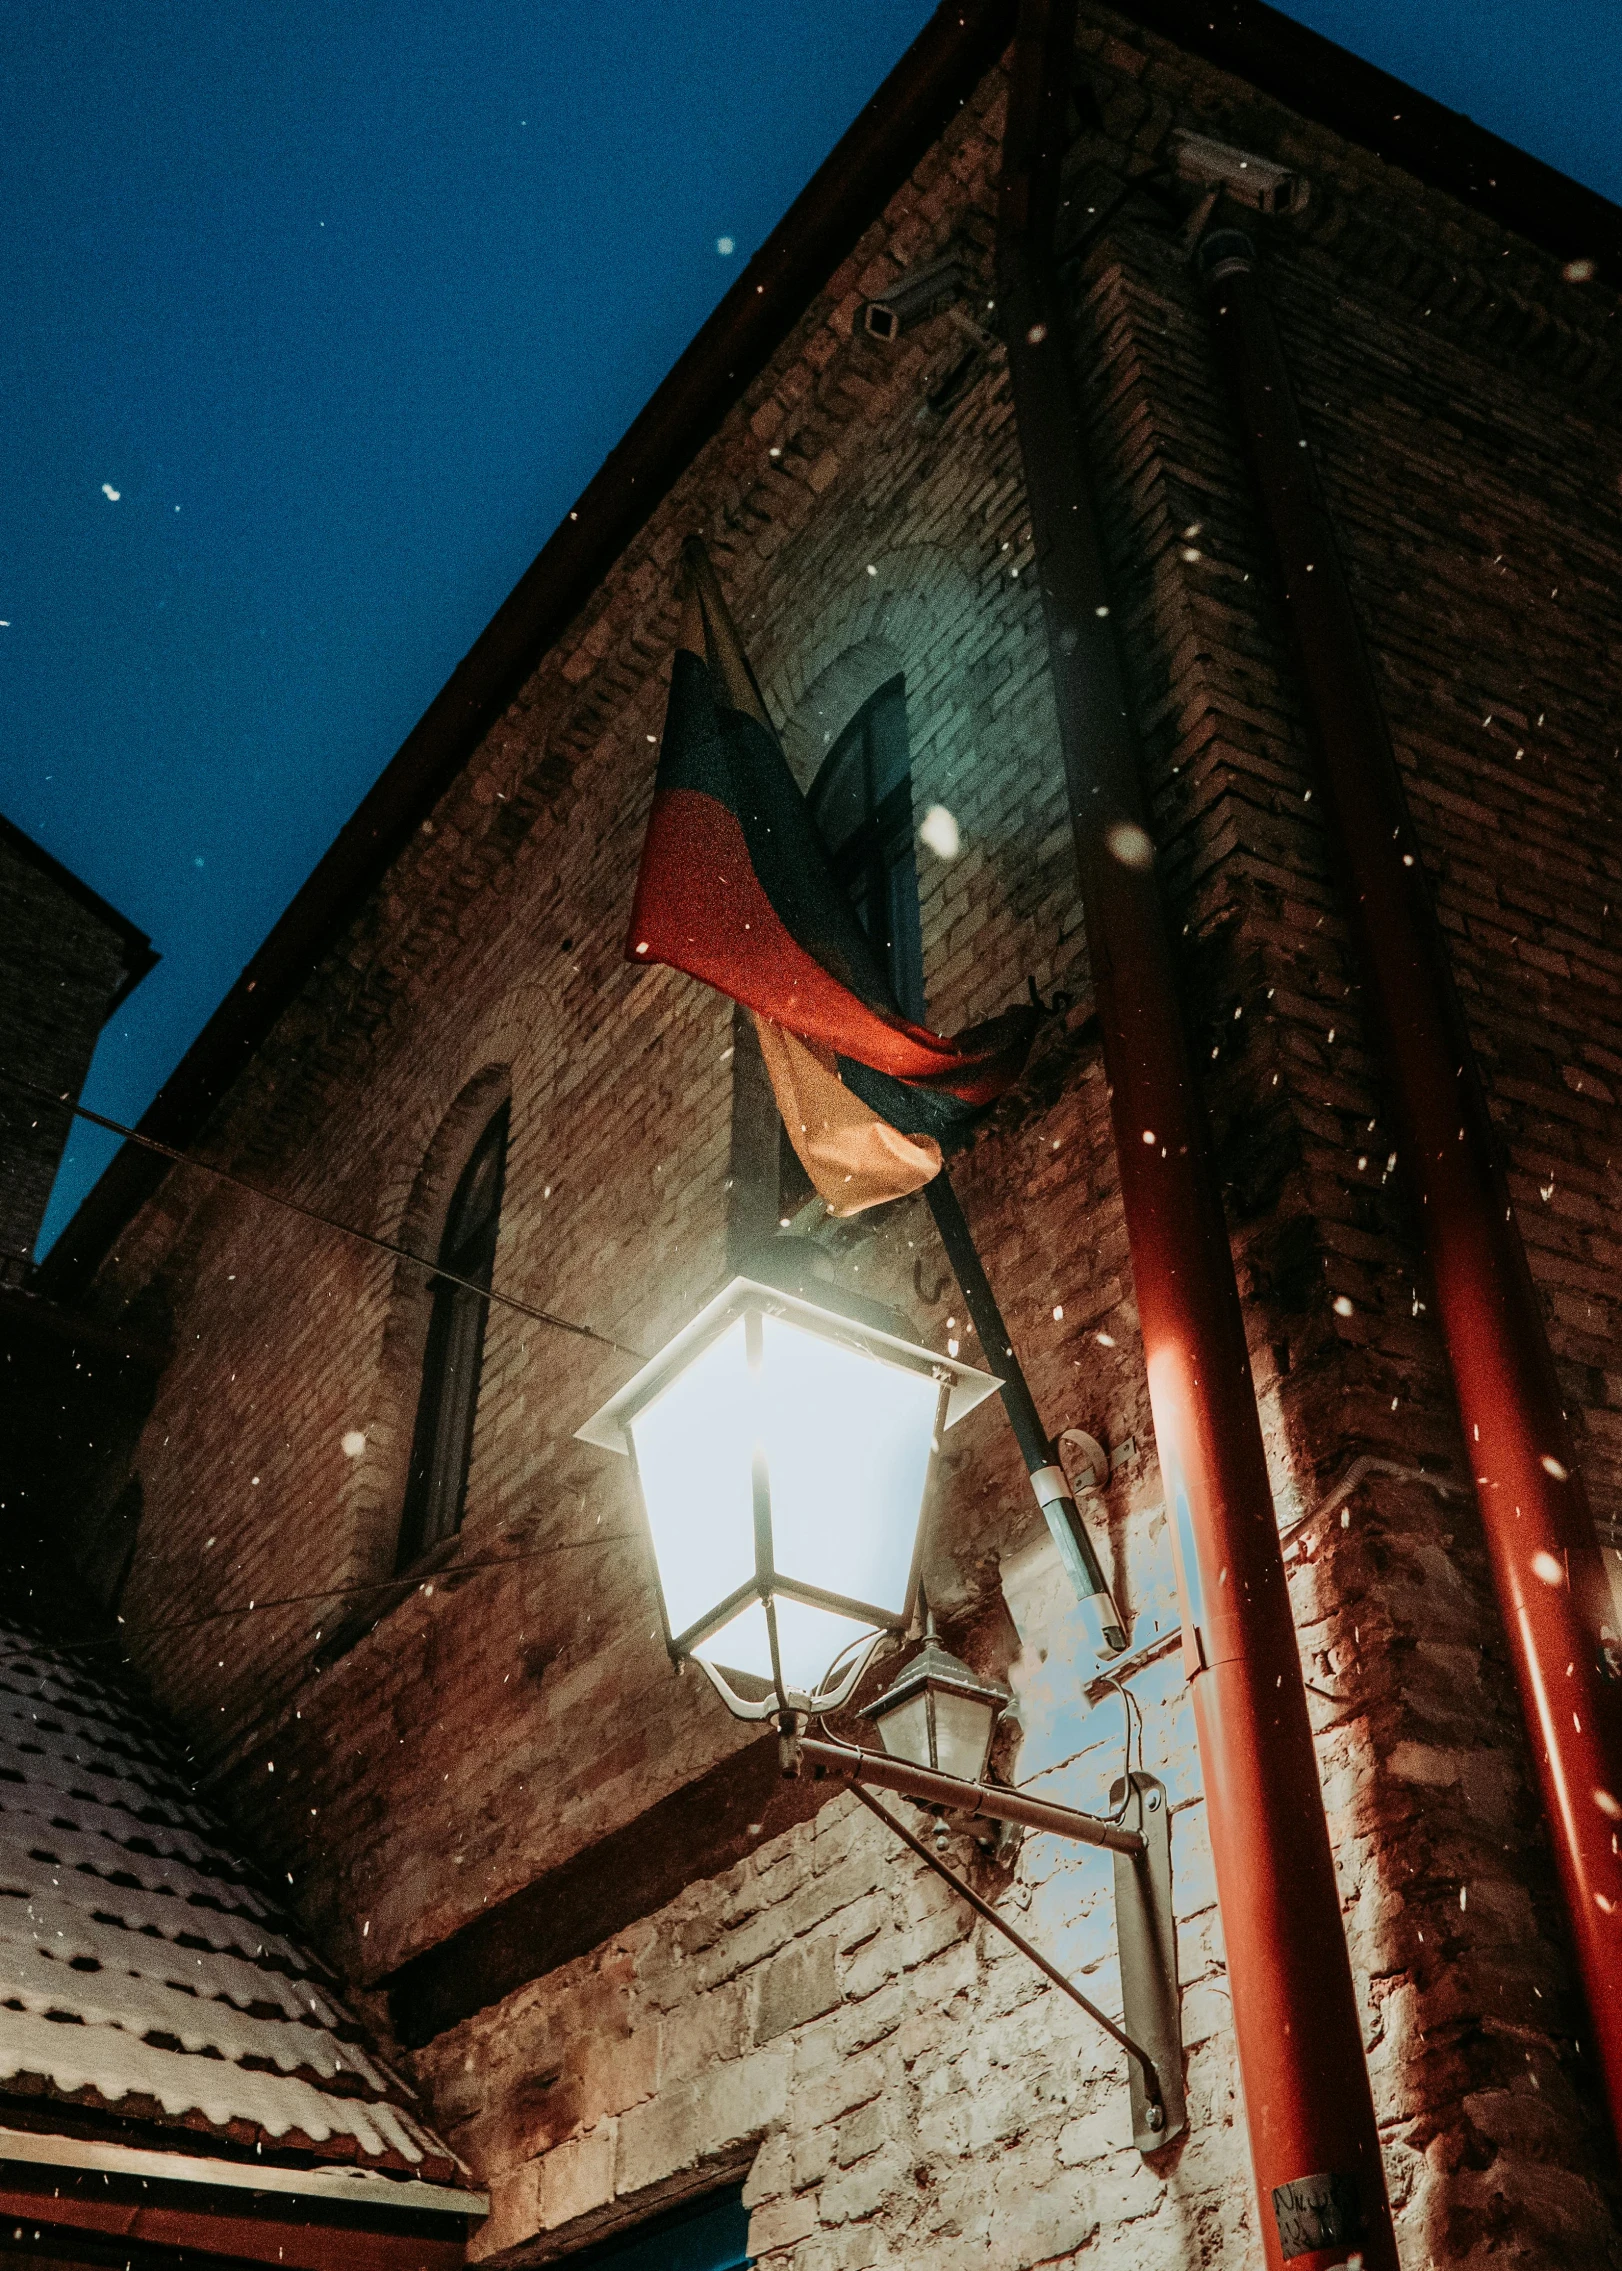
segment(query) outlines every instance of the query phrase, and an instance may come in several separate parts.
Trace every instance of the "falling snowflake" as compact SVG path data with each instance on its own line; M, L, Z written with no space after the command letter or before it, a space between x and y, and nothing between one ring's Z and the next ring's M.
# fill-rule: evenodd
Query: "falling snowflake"
M121 492L110 484L104 482L101 486L101 492L109 501L118 502L121 497Z
M936 804L927 810L918 832L920 841L939 858L949 861L957 858L961 849L961 833L955 817L944 805Z
M1133 822L1119 822L1106 833L1106 844L1113 857L1123 865L1136 869L1145 869L1152 864L1154 845L1144 829Z

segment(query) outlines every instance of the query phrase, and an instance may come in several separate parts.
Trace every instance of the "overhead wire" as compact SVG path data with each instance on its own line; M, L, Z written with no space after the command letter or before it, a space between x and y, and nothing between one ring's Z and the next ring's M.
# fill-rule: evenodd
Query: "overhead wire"
M613 1336L443 1268L395 1242L342 1221L218 1165L185 1152L45 1088L0 1065L0 1078L48 1105L94 1124L182 1167L192 1167L273 1206L423 1269L433 1279L444 1281L541 1324L609 1348L640 1363L643 1353ZM535 1558L592 1545L634 1542L618 1532L561 1541L509 1555L452 1563L414 1579L408 1574L288 1596L256 1598L189 1618L148 1625L129 1625L119 1617L120 1630L95 1639L58 1644L67 1650L122 1647L127 1640L144 1640L197 1629L216 1622L238 1620L259 1611L396 1591L415 1592L487 1570L518 1565Z
M300 1201L268 1189L224 1167L189 1154L45 1088L0 1065L0 1078L47 1104L97 1126L181 1166L193 1168L325 1228L424 1269L431 1276L526 1317L535 1322L609 1348L640 1363L646 1361L642 1352L609 1334L491 1287L483 1286L377 1234L340 1221Z
M630 1533L601 1532L585 1538L562 1540L509 1555L473 1561L456 1561L414 1577L408 1572L355 1585L335 1586L289 1596L256 1598L189 1618L154 1624L129 1625L120 1615L117 1620L124 1632L76 1642L51 1643L62 1650L119 1645L123 1637L145 1639L192 1630L217 1621L239 1618L258 1611L397 1590L426 1591L465 1575L523 1564L533 1558L603 1544L631 1544L637 1542Z

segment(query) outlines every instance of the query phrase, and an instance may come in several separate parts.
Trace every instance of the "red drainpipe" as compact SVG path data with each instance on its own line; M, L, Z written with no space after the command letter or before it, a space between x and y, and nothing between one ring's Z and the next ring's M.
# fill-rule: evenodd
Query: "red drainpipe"
M1475 1481L1487 1546L1614 2126L1622 2140L1622 1686L1617 1617L1583 1481L1575 1463L1539 1300L1515 1223L1487 1103L1394 757L1386 720L1270 308L1255 273L1255 251L1241 231L1222 228L1205 239L1199 258L1284 578L1285 596L1317 742L1332 844L1353 919L1403 1153L1419 1198L1419 1221Z
M1074 0L1024 0L1012 71L998 233L998 288L1044 608L1155 1430L1178 1564L1184 1638L1231 1989L1235 2033L1268 2265L1328 2271L1356 2250L1371 2271L1395 2271L1397 2260L1361 2033L1228 1237L1210 1159L1210 1137L1182 1026L1175 963L1148 833L1050 248L1074 59Z

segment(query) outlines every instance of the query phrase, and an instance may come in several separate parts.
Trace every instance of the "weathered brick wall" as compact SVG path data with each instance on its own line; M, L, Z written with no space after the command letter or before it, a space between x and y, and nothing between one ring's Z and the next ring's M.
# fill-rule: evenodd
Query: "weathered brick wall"
M1086 261L1084 334L1114 383L1100 450L1120 470L1110 518L1139 662L1166 851L1182 877L1232 1221L1250 1298L1253 1356L1279 1462L1311 1497L1357 1475L1357 1488L1294 1533L1295 1595L1355 1956L1368 1971L1373 2072L1412 2240L1450 2259L1490 2245L1603 2248L1606 2218L1565 2172L1592 2174L1596 2139L1569 2036L1580 2032L1515 1727L1508 1674L1412 1221L1319 831L1277 590L1194 285L1175 239L1140 205ZM1276 130L1264 148L1312 174L1315 201L1301 220L1263 231L1269 287L1348 556L1547 1309L1573 1417L1603 1517L1619 1513L1603 1349L1617 1344L1604 1293L1617 1117L1595 1093L1595 1066L1615 1044L1614 970L1603 941L1618 847L1603 782L1617 742L1604 658L1616 644L1617 602L1595 573L1621 534L1615 478L1582 480L1618 376L1602 340L1584 339L1581 294L1519 248L1464 226L1416 191L1405 215L1374 161ZM1151 49L1141 69L1116 49L1113 110L1155 118L1184 75ZM1209 95L1182 118L1250 139L1255 111ZM1549 1207L1568 1176L1578 1188L1564 1224Z
M0 832L0 1066L55 1093L77 1100L109 1005L126 977L126 947L82 899ZM0 1082L0 1278L12 1274L29 1261L68 1132L67 1117Z
M948 1029L1075 974L1079 940L1035 595L1027 579L1014 433L1000 386L984 375L950 427L914 423L926 352L849 347L849 308L895 269L874 255L851 266L782 372L748 404L597 600L573 650L551 658L348 949L279 1029L213 1139L292 1194L387 1235L432 1241L431 1211L418 1205L419 1165L456 1100L486 1067L509 1067L514 1129L496 1281L637 1346L655 1346L720 1274L732 1030L728 1006L673 974L626 968L621 953L674 623L673 561L686 528L707 528L795 754L813 762L832 671L907 672L918 804L951 803L966 830L962 858L926 869L923 897L932 1012ZM161 1254L179 1351L141 1457L149 1535L126 1599L130 1626L156 1628L187 1606L268 1605L165 1640L151 1671L165 1698L211 1732L209 1759L271 1807L274 1834L351 1962L381 1974L705 1765L732 1737L690 1682L673 1690L655 1642L647 1570L625 1546L631 1515L624 1473L572 1442L572 1429L624 1373L623 1360L493 1310L464 1538L469 1556L511 1565L419 1600L312 1684L309 1655L335 1604L283 1598L385 1575L415 1381L390 1369L390 1330L417 1274L200 1184L167 1192L127 1238L104 1283L135 1300ZM984 190L993 141L966 128L924 215L901 224L896 249L910 257L956 218L963 170ZM581 1726L612 1729L605 1751L581 1747Z
M536 2260L709 2173L745 2166L754 2254L816 2271L907 2261L941 2268L1068 2261L1089 2246L1127 2247L1144 2264L1245 2258L1246 2192L1207 1855L1186 1711L1164 1664L1141 1683L1153 1728L1146 1757L1172 1788L1192 2133L1150 2167L1132 2147L1122 2060L1096 2028L848 1797L597 1952L438 2039L424 2062L436 2105L465 2153L502 2173L475 2254ZM1078 1727L1074 1615L1046 1542L1014 1557L1009 1579L1026 1651L1021 1775L1048 1793L1094 1804L1121 1762L1121 1706L1115 1702ZM1029 1849L1006 1871L959 1837L948 1857L1003 1900L1016 1922L1108 2006L1115 1996L1111 1878L1107 1855Z
M918 808L945 803L964 831L955 862L919 853L931 1018L947 1029L1002 1006L1029 974L1079 996L1030 1073L953 1172L1053 1424L1086 1425L1116 1457L1095 1512L1142 1659L1145 1757L1172 1787L1193 2127L1151 2170L1126 2145L1125 2097L1113 2058L841 1799L666 1909L440 2037L420 2060L439 2116L496 2190L484 2253L540 2254L703 2179L748 2166L755 2249L793 2270L1069 2260L1097 2239L1137 2261L1253 2260L1202 1803L1178 1658L1159 1644L1176 1622L1130 1279L1085 971L1015 437L1000 358L979 361L943 414L925 399L965 350L945 319L888 349L851 334L851 315L900 265L990 240L1002 89L994 77L892 205L489 739L209 1131L213 1155L365 1226L419 1242L498 1081L511 1084L513 1137L497 1284L646 1349L685 1315L723 1269L733 1022L727 1004L619 959L673 632L674 559L689 528L708 536L802 778L872 688L905 670ZM1180 241L1182 213L1140 192L1085 244L1076 271L1076 350L1174 926L1218 1141L1394 2193L1409 2262L1614 2260L1609 2166L1399 1161L1312 800L1310 757L1285 626L1232 420ZM122 1240L100 1298L173 1313L178 1352L139 1457L148 1515L124 1608L142 1664L347 1971L370 1983L708 1767L736 1739L718 1704L665 1667L624 1475L571 1430L624 1374L624 1360L493 1310L462 1555L500 1565L419 1594L319 1677L315 1636L389 1568L421 1330L418 1275L229 1193L177 1175ZM1613 958L1605 944L1618 844L1609 799L1615 393L1599 313L1552 263L1235 84L1090 10L1083 54L1104 120L1077 163L1135 171L1175 122L1301 165L1314 198L1303 216L1266 228L1270 286L1343 532L1594 1485L1617 1514ZM1097 1806L1118 1766L1122 1705L1084 1698L1074 1641L1010 1442L993 1410L948 1438L926 1576L951 1633L977 1662L1015 1673L1026 1713L1011 1766ZM1030 1840L998 1897L1108 2001L1108 1940L1097 1868ZM903 1301L930 1337L961 1331L920 1204L837 1234L842 1266Z

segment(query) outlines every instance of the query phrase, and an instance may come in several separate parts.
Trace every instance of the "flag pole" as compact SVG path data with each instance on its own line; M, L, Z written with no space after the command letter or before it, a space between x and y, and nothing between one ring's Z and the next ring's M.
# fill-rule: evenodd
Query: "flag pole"
M1078 1599L1089 1639L1100 1657L1124 1653L1129 1638L1063 1469L1059 1465L960 1204L944 1167L922 1189L988 1364L1001 1375L1003 1403L1028 1472L1031 1484Z

